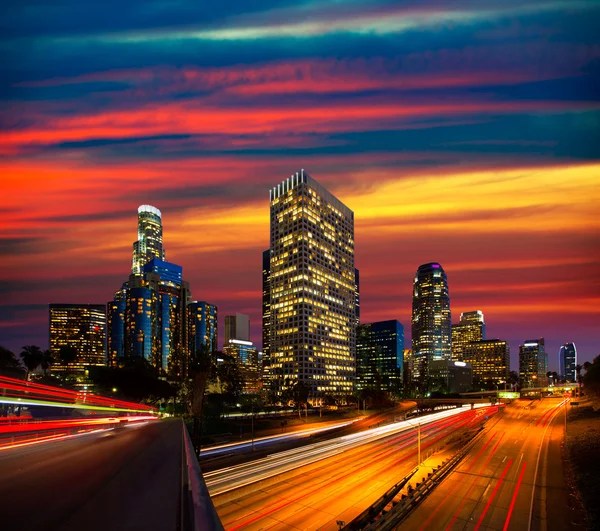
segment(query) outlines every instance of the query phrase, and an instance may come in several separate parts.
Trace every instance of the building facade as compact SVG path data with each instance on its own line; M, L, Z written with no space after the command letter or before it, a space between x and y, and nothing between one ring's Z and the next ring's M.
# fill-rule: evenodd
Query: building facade
M432 360L429 364L429 390L445 393L462 393L469 392L473 385L473 375L470 363L445 359L440 360Z
M462 350L463 356L462 361L470 363L473 373L473 383L475 387L491 390L500 389L502 385L507 383L510 370L510 347L507 342L497 339L474 341L466 344Z
M479 310L467 312L462 312L458 323L452 325L452 359L460 361L463 360L463 354L465 346L469 343L475 341L481 341L486 339L485 332L485 325L483 312Z
M576 382L577 380L576 368L577 362L577 353L575 343L566 343L559 349L559 374L561 379L571 382Z
M370 389L387 391L399 395L403 387L404 347L404 328L398 320L389 320L359 325L357 329L357 338L356 386L357 390Z
M544 337L536 340L526 340L524 344L519 346L519 377L522 388L539 387L543 387L548 385L548 379L547 375L548 369L548 360L545 348Z
M192 301L187 306L187 342L189 355L193 357L201 349L205 349L208 353L218 351L218 309L215 305L202 301Z
M250 341L250 320L249 315L238 313L235 315L224 316L224 344L228 343L230 339L236 339L244 341Z
M271 324L270 305L270 256L271 252L270 249L262 252L262 357L261 370L262 380L266 387L270 385L269 369L268 364L270 357L270 328Z
M107 321L105 305L85 304L49 304L49 350L55 361L51 369L57 373L83 374L87 366L105 366L107 361L106 350L106 343ZM61 361L61 349L67 347L72 349L75 357L73 361L67 362Z
M132 274L137 275L141 274L143 266L153 258L157 258L161 260L165 260L165 252L162 247L162 216L160 210L150 205L141 205L138 209L138 239L133 245Z
M125 358L125 325L127 292L126 287L126 282L123 287L116 292L113 301L107 302L107 364L112 367L117 367L123 365Z
M268 358L269 376L277 393L299 381L309 389L309 399L315 399L325 394L348 395L352 393L355 375L356 298L354 256L354 214L348 207L302 170L270 190L270 317Z
M452 352L451 317L450 302L447 277L440 263L429 263L419 266L414 279L412 307L412 348L414 359L413 377L423 390L427 389L428 371L428 365L433 360L451 360Z

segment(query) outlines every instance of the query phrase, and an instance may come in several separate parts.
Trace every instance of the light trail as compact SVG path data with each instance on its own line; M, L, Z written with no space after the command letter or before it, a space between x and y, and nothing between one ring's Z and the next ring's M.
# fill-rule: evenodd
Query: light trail
M72 439L75 438L98 433L106 432L114 430L114 428L102 428L75 434L64 434L33 439L5 445L0 445L0 451L35 445L60 440Z
M254 439L254 446L283 441L310 436L310 435L324 432L347 426L363 418L361 417L349 421L329 426L318 428L313 428L282 435L274 435ZM211 446L201 450L202 457L219 454L234 450L245 448L249 448L253 445L251 441L241 443L237 442L224 444L216 446Z
M259 460L214 471L204 475L209 490L213 496L260 481L342 453L364 445L414 428L410 420L399 422L357 433L287 451L277 453ZM472 410L464 407L432 414L423 418L422 427ZM490 405L479 404L478 407L486 407Z
M480 517L473 531L477 531L480 527L486 514L502 483L508 471L512 464L512 459L510 459L507 464L494 489Z
M96 405L79 403L79 404L56 402L51 401L30 399L12 398L6 398L0 397L0 404L6 404L16 406L42 406L60 408L78 409L96 411L112 411L134 413L148 413L148 409L137 409L118 407L100 406Z
M524 462L519 476L513 496L511 502L505 523L502 531L507 531L511 518L517 498L518 493L522 482L526 467L527 462Z

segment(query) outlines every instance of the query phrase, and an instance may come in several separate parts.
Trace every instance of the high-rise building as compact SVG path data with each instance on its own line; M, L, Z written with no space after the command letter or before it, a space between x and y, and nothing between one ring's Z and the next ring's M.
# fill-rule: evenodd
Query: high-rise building
M355 326L356 318L354 248L354 214L348 207L302 170L270 190L270 318L269 363L270 377L279 391L298 382L308 386L311 400L327 394L346 395L352 393L355 377Z
M438 263L429 263L420 266L414 278L412 312L412 347L414 359L413 377L423 389L427 387L428 365L432 360L451 359L452 351L451 319L450 302L447 278L442 266Z
M187 335L188 351L192 358L199 349L205 349L209 352L213 352L218 350L218 310L216 306L203 301L192 301L187 306Z
M141 205L138 209L138 239L133 245L132 274L137 275L141 274L144 265L153 258L157 258L161 260L165 260L165 252L162 247L162 218L160 210L150 205Z
M356 326L360 325L360 277L359 270L355 268L355 314Z
M228 343L230 338L245 341L250 341L250 320L248 315L238 313L234 315L225 316L224 323L225 321L224 338L224 344Z
M151 205L141 205L138 210L138 241L134 243L132 273L129 279L115 295L114 300L108 304L108 314L109 324L108 343L109 361L112 366L120 366L133 359L143 358L155 367L171 377L183 377L186 371L188 354L186 340L186 306L190 296L188 283L183 281L182 266L165 261L165 253L162 247L162 221L160 211Z
M116 292L113 301L107 302L107 364L112 367L117 367L122 365L125 360L125 327L126 313L127 291L127 283L125 283L121 289Z
M356 349L357 353L356 370L356 386L357 390L366 389L382 390L398 394L403 386L404 344L404 328L398 320L390 320L358 325L357 330Z
M404 349L403 354L403 383L406 391L412 388L413 380L414 360L413 353L412 349Z
M465 346L469 343L475 341L480 341L485 339L485 325L483 312L479 310L467 312L461 313L460 322L452 325L452 359L460 361L463 360L463 354Z
M433 360L429 362L428 370L429 378L429 386L430 390L446 393L463 393L468 392L472 389L473 379L472 368L470 363L445 359L440 360Z
M263 382L268 385L270 381L268 362L270 358L270 297L270 249L262 252L262 285L263 289L262 294L262 355L261 374Z
M91 304L49 304L49 340L50 352L56 361L51 369L57 372L68 372L72 374L82 374L87 366L106 366L106 306ZM62 347L70 347L75 352L75 359L65 364L61 359L61 351Z
M548 385L548 380L547 376L548 368L548 359L545 350L545 346L544 337L536 340L526 340L524 344L519 346L519 375L522 388L537 387L543 387Z
M576 376L577 354L575 343L566 343L559 349L559 374L561 379L576 383L577 374Z
M510 347L507 342L497 339L474 341L465 344L462 353L462 361L470 363L473 371L473 382L475 386L486 388L492 390L500 388L501 385L507 383L510 370ZM453 349L454 347L454 337L453 339Z

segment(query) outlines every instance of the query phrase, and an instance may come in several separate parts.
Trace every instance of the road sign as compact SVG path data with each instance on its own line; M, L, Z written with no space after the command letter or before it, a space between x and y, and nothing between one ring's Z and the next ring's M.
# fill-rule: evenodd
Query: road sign
M520 393L516 392L500 391L498 392L498 396L499 398L510 399L516 399L520 398Z

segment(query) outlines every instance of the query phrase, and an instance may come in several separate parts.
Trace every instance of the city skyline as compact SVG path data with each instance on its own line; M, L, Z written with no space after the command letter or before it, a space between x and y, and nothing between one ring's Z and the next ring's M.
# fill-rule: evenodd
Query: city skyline
M480 307L488 324L487 337L510 341L512 367L518 366L518 346L531 337L544 337L551 367L556 371L559 346L574 341L581 363L597 355L599 233L600 165L595 133L600 123L600 102L596 91L600 38L595 25L600 9L596 2L459 2L448 3L353 2L351 10L330 2L214 6L208 15L201 6L184 2L166 13L153 1L120 6L120 16L94 16L101 3L16 6L1 24L0 41L6 50L0 100L6 116L0 142L3 181L0 292L0 343L17 352L25 343L47 346L47 304L52 303L102 303L110 299L130 271L136 208L147 203L162 211L167 258L182 266L197 299L217 303L221 315L239 312L250 315L254 344L260 341L261 252L268 247L268 188L303 167L356 213L356 262L361 272L361 322L397 319L405 326L409 345L411 281L418 264L441 262L449 277L454 315Z

